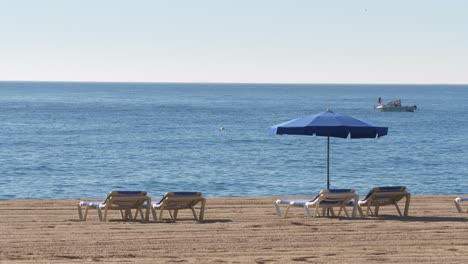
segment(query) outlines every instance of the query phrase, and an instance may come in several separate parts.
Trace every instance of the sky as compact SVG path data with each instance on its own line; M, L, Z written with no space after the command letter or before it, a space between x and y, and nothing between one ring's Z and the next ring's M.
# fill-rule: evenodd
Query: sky
M291 83L353 83L468 84L468 1L462 0L281 0L108 0L0 0L0 80L43 81L164 82Z

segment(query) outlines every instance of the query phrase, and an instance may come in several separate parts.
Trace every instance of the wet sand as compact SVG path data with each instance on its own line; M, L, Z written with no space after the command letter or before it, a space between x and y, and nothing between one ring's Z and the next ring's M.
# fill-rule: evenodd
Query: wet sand
M78 200L0 200L0 263L74 263L89 262L112 263L298 263L302 262L319 263L468 263L468 213L458 214L453 203L454 196L413 196L408 218L397 217L395 207L381 207L380 216L360 219L332 218L306 219L302 208L292 208L287 218L275 217L273 203L277 197L261 198L207 198L205 220L202 224L192 220L190 211L180 211L178 222L122 222L118 212L111 212L109 222L99 222L96 211L90 211L87 222L79 222L76 206Z

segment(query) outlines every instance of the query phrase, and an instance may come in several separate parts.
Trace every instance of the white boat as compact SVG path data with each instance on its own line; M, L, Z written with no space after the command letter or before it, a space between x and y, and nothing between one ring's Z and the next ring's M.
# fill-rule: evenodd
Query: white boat
M417 108L417 106L415 105L402 106L401 104L401 100L393 100L395 101L391 101L385 104L380 104L377 106L376 107L377 110L384 112L414 112Z

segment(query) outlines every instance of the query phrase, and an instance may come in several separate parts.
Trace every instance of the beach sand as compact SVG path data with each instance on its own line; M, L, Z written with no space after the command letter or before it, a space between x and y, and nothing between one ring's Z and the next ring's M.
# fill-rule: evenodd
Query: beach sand
M468 214L458 214L453 203L454 196L443 195L439 196L412 196L409 218L397 218L395 208L390 206L381 208L381 217L371 217L362 219L328 218L306 219L302 208L292 208L287 218L275 217L273 203L277 197L261 198L207 198L204 224L190 220L191 212L186 210L179 213L179 219L176 223L158 222L120 222L118 212L111 212L111 222L99 222L95 210L90 212L88 222L79 222L76 206L79 200L0 200L0 263L74 263L89 262L112 263L298 263L302 262L319 263L468 263Z

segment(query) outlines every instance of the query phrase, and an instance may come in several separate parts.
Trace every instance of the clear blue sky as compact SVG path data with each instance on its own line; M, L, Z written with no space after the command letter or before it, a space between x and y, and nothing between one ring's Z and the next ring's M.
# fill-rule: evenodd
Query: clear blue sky
M0 80L111 81L174 82L358 83L468 83L468 1L460 0L367 0L316 0L188 0L184 1L118 0L0 0Z

